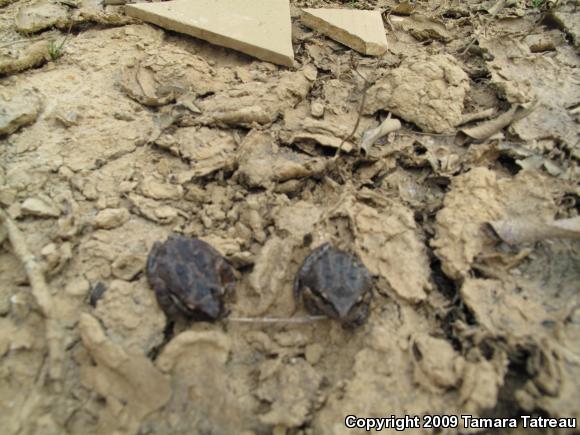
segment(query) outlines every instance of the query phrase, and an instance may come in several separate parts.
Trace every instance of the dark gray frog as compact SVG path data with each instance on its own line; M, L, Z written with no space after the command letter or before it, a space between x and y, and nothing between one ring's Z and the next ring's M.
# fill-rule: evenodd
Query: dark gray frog
M330 243L325 243L310 253L297 273L294 284L294 294L297 300L303 299L305 308L312 314L318 314L322 313L341 322L344 327L353 328L362 325L368 319L370 301L372 297L372 280L368 270L357 256L333 247Z
M156 242L149 253L146 269L148 281L154 290L159 304L168 317L172 318L179 315L195 320L216 320L222 318L226 313L224 302L226 298L235 289L236 279L233 269L222 255L207 243L199 239L178 235L172 235L164 243Z

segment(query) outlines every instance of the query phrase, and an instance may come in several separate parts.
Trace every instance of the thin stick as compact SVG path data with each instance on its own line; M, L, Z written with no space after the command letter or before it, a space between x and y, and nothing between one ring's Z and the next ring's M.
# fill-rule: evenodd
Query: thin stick
M54 313L54 306L52 296L45 279L43 269L29 250L23 234L11 218L7 215L5 211L0 209L0 221L3 221L5 227L14 252L24 266L30 285L32 294L36 301L45 319L45 331L49 356L49 374L52 379L57 380L61 378L62 374L62 364L64 360L62 341L62 329L60 323Z
M355 65L353 65L353 71L362 78L365 84L364 85L361 101L359 106L357 119L353 129L349 135L344 138L341 142L333 159L336 160L338 159L341 153L344 143L352 139L354 136L359 126L361 120L364 107L366 101L367 91L370 88L371 84L357 69Z
M230 317L225 319L226 321L238 323L309 323L314 321L318 321L328 319L328 317L324 316L310 316L306 317L283 318L263 317L259 317L255 318L249 317Z
M391 12L390 10L389 13L385 15L385 18L387 22L390 27L392 32L391 32L396 41L400 40L399 39L397 35L396 30L390 18Z
M39 38L35 38L29 39L31 38L26 39L22 39L10 42L0 45L0 49L3 48L7 47L11 45L14 45L27 42L33 42L45 39L47 38L41 37L37 37Z

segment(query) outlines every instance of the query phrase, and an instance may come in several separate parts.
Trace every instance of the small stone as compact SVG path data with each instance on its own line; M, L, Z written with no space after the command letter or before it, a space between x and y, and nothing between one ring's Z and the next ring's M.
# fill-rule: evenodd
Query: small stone
M129 121L133 121L135 118L130 113L126 112L115 112L113 115L114 118L118 120Z
M28 294L20 292L14 294L10 297L11 311L15 318L19 319L23 319L27 317L31 310L31 306L33 302L31 300L31 296Z
M14 202L7 208L7 212L10 217L15 220L19 219L22 215L22 210L21 206L18 202Z
M98 198L99 194L96 186L93 182L89 181L83 186L82 193L88 201L89 200L95 200Z
M79 118L76 112L68 111L67 112L63 111L60 111L55 114L55 120L56 120L61 123L64 127L70 127L74 125L78 125Z
M5 291L5 292L0 293L0 317L3 317L9 314L10 310L10 293L9 293Z
M45 262L50 266L55 266L58 262L60 257L58 248L56 244L50 243L42 248L41 254Z
M14 203L15 199L16 201L17 190L14 188L6 186L2 186L4 187L0 187L0 204L1 204L7 207Z
M37 198L28 198L22 203L21 208L21 212L25 215L29 215L41 217L60 217L60 211L49 198L45 198L41 199Z
M4 356L8 351L10 347L12 340L13 335L16 331L15 325L8 319L0 318L0 327L3 333L0 336L0 358Z
M284 347L292 347L301 346L305 345L309 338L303 333L299 331L293 330L295 331L284 331L276 334L274 338L278 344Z
M65 285L65 291L68 295L77 297L75 296L83 297L87 295L90 289L90 285L88 281L83 277L78 276L74 278Z
M305 355L306 361L313 365L317 364L320 360L324 353L324 349L322 345L317 343L313 344L307 346L305 350Z
M163 183L150 178L148 178L142 181L141 190L144 196L154 199L170 199L177 200L183 198L183 190L182 186L167 183Z
M318 75L318 71L316 67L311 64L309 64L304 66L303 73L306 78L310 81L312 82L316 80Z
M102 229L111 229L116 228L122 225L129 220L129 214L128 210L123 208L117 209L113 209L105 209L98 213L95 219L95 227Z
M61 4L53 3L47 0L41 0L29 6L21 8L16 16L15 21L16 29L21 32L26 33L32 33L40 31L56 25L67 23L68 17L67 8Z
M316 118L320 118L323 117L325 108L323 104L317 101L311 103L311 115Z
M122 193L127 193L133 191L137 185L137 182L127 181L122 181L119 185L119 192Z
M58 173L60 177L61 177L65 180L70 181L74 175L74 171L68 167L63 165L58 169Z
M168 206L160 206L155 209L154 212L155 217L162 223L169 223L173 221L178 216L178 212L175 208Z
M115 260L112 265L112 274L117 278L121 279L125 281L130 281L138 275L143 269L146 261L145 256L133 254L120 254Z
M41 249L41 257L45 264L46 273L52 274L60 271L67 261L72 258L72 248L70 242L65 242L60 245L57 245L53 243L48 244Z
M41 102L39 98L31 92L27 92L19 95L12 95L10 99L0 98L0 136L10 134L16 131L21 127L31 124L36 120L41 108Z

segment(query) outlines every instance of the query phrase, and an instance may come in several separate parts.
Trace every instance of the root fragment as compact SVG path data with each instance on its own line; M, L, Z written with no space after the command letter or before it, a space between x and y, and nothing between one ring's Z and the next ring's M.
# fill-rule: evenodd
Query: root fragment
M30 285L32 293L39 307L42 314L45 318L45 331L48 350L48 365L49 363L48 376L53 380L60 380L62 377L62 369L64 361L64 354L62 326L58 318L55 314L54 302L50 291L45 279L43 269L35 257L28 248L24 235L12 219L8 216L4 210L0 210L0 219L3 223L7 233L15 254L20 260L24 266Z

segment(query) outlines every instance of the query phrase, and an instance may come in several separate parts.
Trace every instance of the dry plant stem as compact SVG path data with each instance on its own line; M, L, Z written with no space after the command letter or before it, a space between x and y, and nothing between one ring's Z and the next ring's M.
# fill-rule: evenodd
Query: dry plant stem
M59 320L54 316L54 303L41 267L29 250L23 234L11 218L6 214L4 210L0 210L0 219L3 223L14 251L24 266L31 288L32 293L45 319L45 331L49 356L49 375L52 380L59 380L62 376L62 364L64 360L62 341L62 331Z
M22 39L10 42L3 44L0 45L0 49L3 48L13 45L29 42L33 42L45 39L47 39L43 37L38 37L40 38L35 38L29 39L31 38L26 39Z
M390 12L384 16L387 22L391 29L391 33L396 41L400 40L399 39L396 33L396 30L390 18L391 13Z
M310 323L314 321L318 321L328 319L324 316L309 316L307 317L283 318L261 317L254 318L250 317L231 317L224 320L229 322L240 323L287 323Z
M488 118L496 113L496 109L494 108L490 108L478 112L466 114L465 113L462 117L461 123L458 125L463 125L468 123L471 122L480 120Z
M506 4L506 0L498 0L488 11L490 15L490 20L485 20L481 28L484 38L487 38L487 27L493 18L504 8ZM465 55L477 40L479 35L474 35L470 42L467 46L461 53L461 55Z
M359 126L366 101L367 90L370 88L371 84L356 68L352 69L364 80L364 85L363 92L360 105L359 107L357 119L353 129L349 135L342 140L333 159L337 160L340 156L344 143L352 139L354 136Z
M401 129L401 122L397 119L391 118L391 113L389 112L388 116L378 127L365 131L362 136L360 147L361 152L368 153L370 148L380 139L384 137L393 132Z
M498 0L492 7L488 9L488 12L492 17L496 15L506 6L507 2L506 0Z

